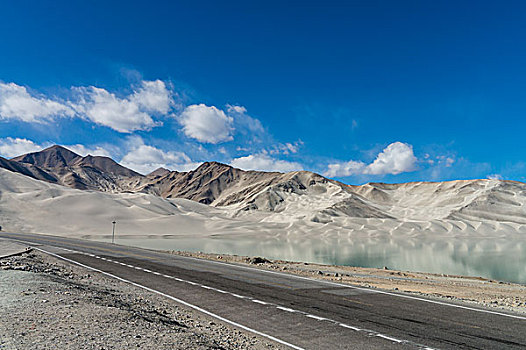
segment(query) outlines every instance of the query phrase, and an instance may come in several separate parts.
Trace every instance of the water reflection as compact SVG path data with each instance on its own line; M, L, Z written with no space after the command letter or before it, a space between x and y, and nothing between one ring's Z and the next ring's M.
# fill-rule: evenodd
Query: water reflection
M207 237L203 238L168 236L154 236L150 238L121 238L118 243L154 249L197 251L254 256L264 256L269 258L308 262L366 267L380 267L387 266L393 269L487 277L491 279L521 283L526 283L526 240L516 240L477 238L461 238L444 240L403 238L404 239L384 238L332 238L318 239L298 237L265 237L264 239L251 237Z

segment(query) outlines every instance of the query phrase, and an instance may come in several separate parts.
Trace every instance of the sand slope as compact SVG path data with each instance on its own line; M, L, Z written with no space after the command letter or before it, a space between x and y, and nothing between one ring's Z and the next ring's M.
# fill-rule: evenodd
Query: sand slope
M396 185L370 184L359 186L348 186L308 172L278 173L279 182L274 177L270 185L251 185L245 190L239 185L234 192L222 191L215 201L224 201L246 190L246 198L228 206L211 206L180 198L170 199L147 193L110 193L73 189L39 180L0 168L0 224L6 230L60 234L75 236L110 236L112 220L117 220L119 235L157 236L184 235L212 235L216 234L273 236L298 235L318 237L341 236L352 237L368 236L419 237L428 235L433 237L462 236L510 237L526 235L526 184L492 180L457 181L438 183L413 183ZM262 191L253 189L262 186Z

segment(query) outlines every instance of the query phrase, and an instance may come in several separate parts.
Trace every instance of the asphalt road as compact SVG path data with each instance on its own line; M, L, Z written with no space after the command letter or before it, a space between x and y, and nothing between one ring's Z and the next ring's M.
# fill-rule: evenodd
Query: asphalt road
M383 292L243 266L179 256L148 250L105 243L44 235L0 233L0 237L14 239L25 242L39 249L96 269L136 285L162 294L176 302L182 303L241 327L260 333L293 348L302 349L427 349L526 349L526 317L509 313L440 302L431 299L417 298L401 294Z

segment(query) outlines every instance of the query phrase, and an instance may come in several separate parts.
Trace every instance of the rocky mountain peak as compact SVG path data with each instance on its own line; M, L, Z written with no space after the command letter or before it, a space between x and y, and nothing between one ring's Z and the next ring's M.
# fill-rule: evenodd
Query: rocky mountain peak
M12 160L23 163L27 163L41 167L46 168L66 167L71 165L75 162L82 157L79 155L62 146L55 145L38 152L35 152L19 156L12 159Z
M157 178L165 176L171 173L171 171L163 167L160 167L145 176L147 177L150 178Z

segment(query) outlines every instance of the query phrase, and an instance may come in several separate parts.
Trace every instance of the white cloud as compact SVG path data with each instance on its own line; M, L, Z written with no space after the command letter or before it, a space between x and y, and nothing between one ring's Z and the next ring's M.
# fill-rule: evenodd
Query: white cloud
M16 119L26 122L43 122L51 120L57 116L63 116L76 117L91 121L97 124L109 127L119 132L128 133L138 130L149 130L163 123L153 120L153 115L167 115L175 105L173 93L161 79L153 81L142 81L138 87L130 94L121 98L106 90L92 86L86 87L75 87L71 89L72 100L62 102L57 99L51 99L47 97L31 95L25 87L12 83L0 83L0 119Z
M145 145L140 138L136 138L131 141L132 146L128 153L121 159L120 164L131 169L143 174L147 174L161 167L171 170L184 171L195 169L200 163L193 162L184 152L165 151L149 145Z
M416 170L417 159L414 155L412 146L408 144L400 142L394 142L386 147L383 151L379 153L374 161L369 164L359 161L352 160L347 162L340 162L329 164L327 169L324 173L325 176L334 177L342 177L363 174L382 175L389 174L396 175L404 172L408 172ZM446 161L451 165L450 161Z
M359 161L355 161L351 160L352 161L329 164L327 171L324 172L323 176L334 177L344 177L359 174L363 174L364 170L366 167L365 163Z
M234 118L235 125L241 130L247 130L252 133L263 133L265 132L264 128L262 124L258 119L254 118L247 114L247 110L245 107L237 105L226 105L228 114Z
M487 176L487 179L494 180L503 180L503 176L499 174L491 174Z
M228 116L221 110L213 106L207 106L203 103L198 105L191 105L185 108L178 119L179 123L183 126L183 131L187 136L204 143L210 143L215 144L233 140L232 133L234 130L232 117Z
M268 152L271 154L283 154L287 155L293 153L297 153L300 147L304 145L303 141L300 140L293 143L288 142L283 144L279 143L273 146L273 148Z
M0 119L15 119L27 122L45 122L55 116L72 116L74 113L71 108L59 102L39 96L33 96L27 91L26 87L20 86L14 83L0 83Z
M167 89L165 83L159 80L154 81L143 81L141 87L137 89L134 93L124 98L120 98L104 89L92 86L75 88L78 96L78 101L72 105L80 117L87 119L97 124L109 127L119 132L128 133L139 130L150 130L156 126L162 125L162 122L154 121L151 114L164 114L168 113L173 103L171 92Z
M174 103L172 93L171 91L167 89L166 84L160 80L153 81L142 81L142 86L130 97L130 101L134 102L139 106L146 111L163 114L167 114Z
M237 105L227 105L227 111L230 113L234 113L243 114L247 112L247 110L245 107Z
M43 149L49 145L44 146L37 144L32 141L27 139L6 137L8 138L0 139L0 156L10 158L29 153L33 152L37 152Z
M417 159L414 155L412 146L408 144L400 142L394 142L384 149L377 157L373 163L367 166L364 173L378 175L391 174L396 175L404 172L408 172L416 170L416 165Z
M77 144L73 145L69 145L63 146L66 148L82 156L92 155L93 156L103 156L112 158L111 157L111 153L107 150L101 146L98 146L88 147L81 144Z
M242 169L247 170L272 171L287 172L299 170L303 170L303 167L299 163L276 159L271 157L267 154L263 153L254 154L243 157L233 159L230 164L231 166Z

